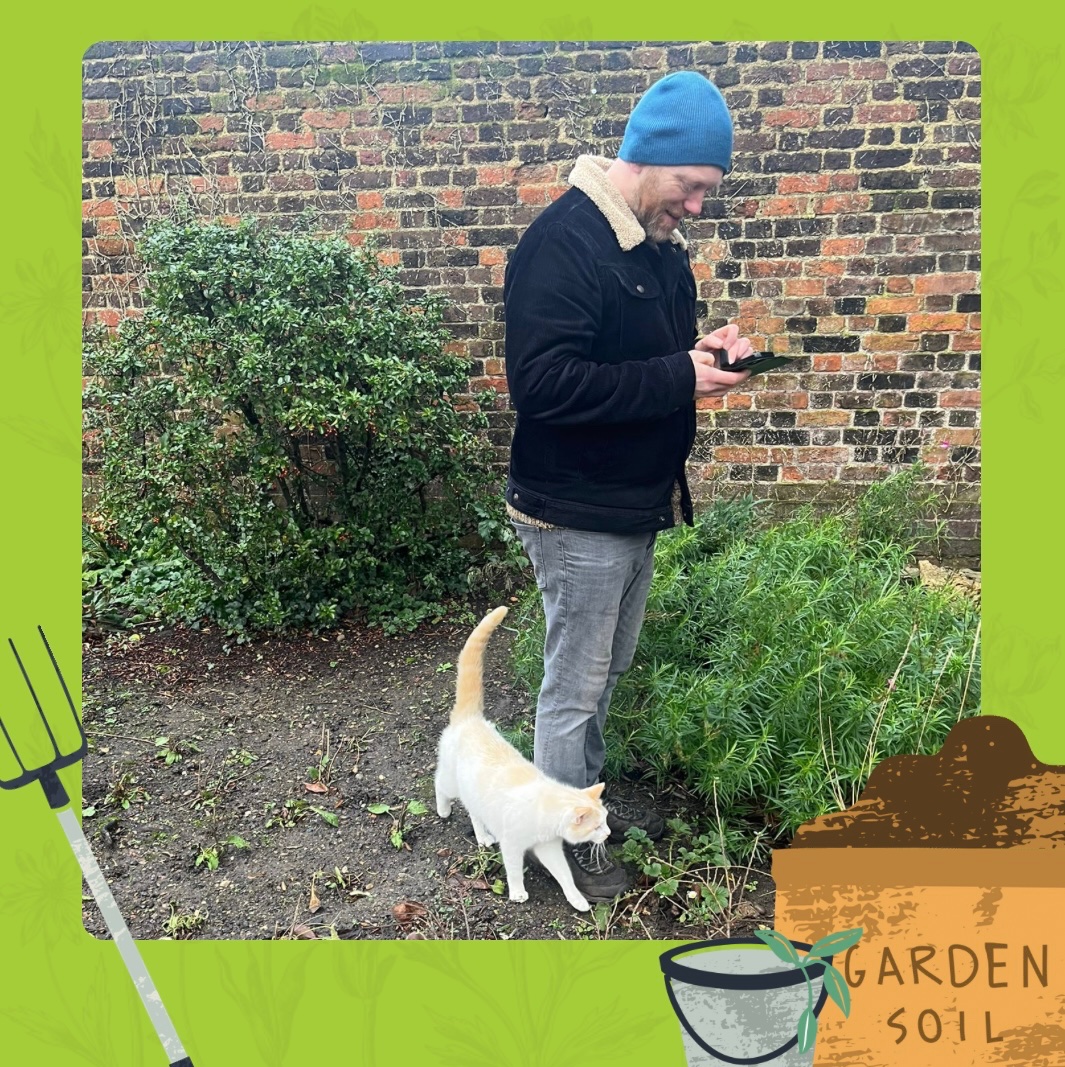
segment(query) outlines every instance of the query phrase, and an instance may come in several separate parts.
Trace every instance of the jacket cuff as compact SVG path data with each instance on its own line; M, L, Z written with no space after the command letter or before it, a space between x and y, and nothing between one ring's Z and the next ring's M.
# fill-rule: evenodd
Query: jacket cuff
M682 351L665 358L672 374L677 406L681 406L694 401L696 383L695 370L688 351Z

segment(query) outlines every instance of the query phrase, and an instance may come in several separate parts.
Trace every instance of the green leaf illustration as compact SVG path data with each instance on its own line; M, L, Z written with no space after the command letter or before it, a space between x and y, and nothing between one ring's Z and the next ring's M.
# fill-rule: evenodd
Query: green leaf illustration
M800 961L797 951L788 939L775 930L755 930L754 935L765 943L782 961L799 965Z
M815 942L809 951L808 956L814 956L818 957L831 956L847 950L858 942L863 934L863 928L854 928L828 935Z
M805 1009L800 1017L798 1027L798 1051L806 1052L812 1049L815 1043L817 1030L817 1019L812 1009Z
M840 1008L845 1016L849 1015L851 1000L848 986L842 974L832 964L824 963L825 970L823 979L825 988L828 994Z

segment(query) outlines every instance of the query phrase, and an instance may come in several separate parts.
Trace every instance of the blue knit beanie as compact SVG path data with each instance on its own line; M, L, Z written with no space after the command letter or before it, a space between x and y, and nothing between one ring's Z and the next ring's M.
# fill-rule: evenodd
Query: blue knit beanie
M646 91L631 113L618 154L619 158L631 163L665 166L719 166L726 174L731 166L733 135L732 121L722 94L712 82L699 73L687 71L673 73L663 77Z

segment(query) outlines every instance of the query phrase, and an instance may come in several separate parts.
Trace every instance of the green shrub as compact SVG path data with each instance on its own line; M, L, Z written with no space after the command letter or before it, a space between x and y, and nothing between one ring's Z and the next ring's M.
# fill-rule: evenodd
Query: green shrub
M937 751L953 723L980 706L977 609L954 593L913 584L904 573L913 543L902 539L923 507L917 472L911 471L870 489L858 506L818 519L808 510L767 529L756 524L752 500L720 501L699 516L695 528L679 528L660 536L645 622L634 665L617 686L608 723L608 774L642 765L662 780L671 776L734 820L753 819L775 836L789 836L804 820L852 804L875 764L889 755ZM543 621L535 589L522 600L514 664L533 694L542 679Z
M373 253L356 251L341 239L319 239L245 223L235 227L164 222L151 226L137 249L148 270L144 318L125 320L113 335L94 334L87 351L87 428L99 434L102 461L101 520L126 553L87 554L92 595L143 615L191 620L207 616L232 632L332 623L344 610L361 609L391 627L411 625L462 588L467 570L482 563L465 544L511 538L491 485L484 415L478 410L459 412L451 398L468 390L468 364L445 350L448 335L439 299L410 300Z

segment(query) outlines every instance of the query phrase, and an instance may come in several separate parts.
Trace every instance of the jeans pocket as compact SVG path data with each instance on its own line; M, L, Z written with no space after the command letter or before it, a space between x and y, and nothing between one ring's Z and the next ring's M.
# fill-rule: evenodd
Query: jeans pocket
M542 593L546 586L546 579L543 562L542 530L538 527L511 519L512 524L532 565L535 579L538 588Z

